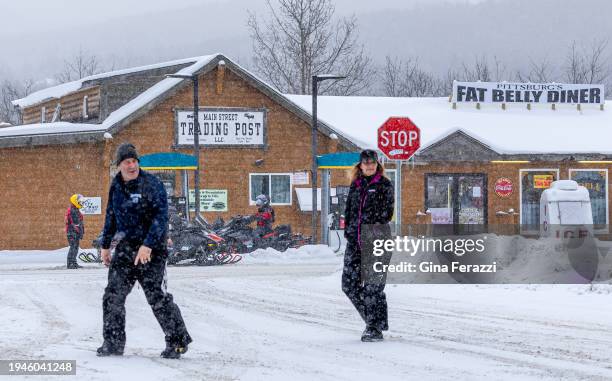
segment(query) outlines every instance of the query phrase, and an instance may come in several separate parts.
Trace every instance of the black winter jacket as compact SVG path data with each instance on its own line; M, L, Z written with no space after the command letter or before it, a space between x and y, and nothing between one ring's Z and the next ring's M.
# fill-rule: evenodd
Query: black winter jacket
M377 174L369 178L360 177L351 184L347 200L345 214L345 219L346 225L344 234L350 244L361 244L361 225L378 224L387 224L392 220L394 209L394 191L390 180L380 174Z
M134 246L143 245L153 249L162 249L166 247L166 243L168 227L168 213L167 194L162 182L155 176L141 169L137 178L125 183L119 172L114 178L110 188L102 241L102 248L108 249L116 233L125 241Z

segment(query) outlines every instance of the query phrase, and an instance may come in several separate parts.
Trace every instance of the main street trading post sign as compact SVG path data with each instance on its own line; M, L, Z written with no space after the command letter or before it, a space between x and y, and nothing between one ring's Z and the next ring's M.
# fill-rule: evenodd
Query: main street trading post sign
M200 129L199 144L205 146L212 146L261 147L265 146L266 126L266 109L228 108L203 108L198 112ZM175 110L175 132L177 145L194 145L194 130L193 110Z
M604 85L584 84L559 84L529 83L487 82L462 82L455 81L453 85L452 102L463 103L547 103L570 104L604 104Z

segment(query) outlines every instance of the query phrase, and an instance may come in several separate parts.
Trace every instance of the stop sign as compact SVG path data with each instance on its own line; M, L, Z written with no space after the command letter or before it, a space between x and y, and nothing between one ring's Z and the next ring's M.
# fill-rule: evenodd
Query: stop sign
M389 160L407 160L414 155L420 146L420 130L408 117L390 117L378 130L378 147L385 155Z

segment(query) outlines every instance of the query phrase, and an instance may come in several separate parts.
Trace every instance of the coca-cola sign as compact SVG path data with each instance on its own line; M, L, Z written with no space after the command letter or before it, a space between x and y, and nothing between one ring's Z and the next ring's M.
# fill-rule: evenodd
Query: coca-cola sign
M500 178L498 179L497 179L494 186L494 190L496 194L500 197L509 197L513 192L513 184L511 180L507 178Z

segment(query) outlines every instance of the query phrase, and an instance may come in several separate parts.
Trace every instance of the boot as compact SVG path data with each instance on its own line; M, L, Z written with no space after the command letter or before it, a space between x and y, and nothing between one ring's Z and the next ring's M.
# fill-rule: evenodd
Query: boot
M188 349L188 345L186 344L169 344L167 343L165 350L161 352L160 357L168 359L179 359L181 355L182 354L186 353Z
M67 265L67 269L78 269L83 267L78 264L79 263L73 262L74 263L70 263Z
M370 342L381 341L384 339L383 336L382 331L377 328L369 326L367 326L362 335L361 340L363 342Z
M123 345L114 345L106 341L104 341L103 345L97 349L97 356L101 357L112 356L110 355L122 356L124 350Z

